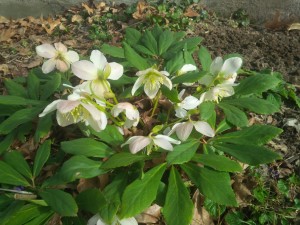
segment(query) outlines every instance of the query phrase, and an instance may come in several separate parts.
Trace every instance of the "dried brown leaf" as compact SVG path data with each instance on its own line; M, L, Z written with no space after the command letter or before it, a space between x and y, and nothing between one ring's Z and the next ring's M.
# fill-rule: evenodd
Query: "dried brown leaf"
M152 224L156 224L158 221L161 215L161 207L159 205L155 204L153 205L144 211L140 214L135 217L136 219L139 223Z
M295 23L291 24L288 28L288 31L293 30L300 30L300 23Z
M203 195L202 197L197 189L193 196L194 208L194 212L191 225L214 225L213 219L212 218L205 208L203 206L204 200Z
M0 67L0 72L4 74L2 75L7 75L9 73L9 69L7 64L1 64Z
M77 14L75 15L73 15L71 21L74 22L81 23L83 20L82 16Z
M61 23L60 19L53 20L50 16L47 20L48 21L42 20L42 26L46 31L50 36L54 31L57 26L61 24Z
M0 42L6 42L10 40L16 33L16 31L14 29L10 28L3 30L0 32Z
M82 7L84 7L88 14L91 15L94 13L94 9L89 7L86 3L82 3Z
M185 11L184 16L189 17L198 17L199 15L200 14L195 11L190 7L188 9L187 7L186 13Z
M10 22L10 20L5 17L1 16L0 17L0 23L4 23L5 24Z
M99 188L100 183L98 178L96 176L95 178L85 179L81 179L79 180L79 184L77 186L77 191L80 192L81 192L88 189L95 188Z

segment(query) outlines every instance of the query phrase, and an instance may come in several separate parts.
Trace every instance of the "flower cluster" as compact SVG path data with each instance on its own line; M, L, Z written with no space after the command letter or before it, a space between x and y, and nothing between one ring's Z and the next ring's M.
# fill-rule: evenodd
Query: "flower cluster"
M135 133L140 121L140 112L133 102L126 101L122 102L118 102L115 94L111 87L110 80L117 80L121 78L124 72L124 68L121 64L114 62L108 62L105 56L98 50L91 51L90 61L86 60L79 60L78 54L73 51L67 51L67 49L62 43L55 43L54 47L49 44L45 44L41 45L36 48L37 54L48 59L43 65L42 69L44 73L49 73L56 67L59 71L64 72L71 68L72 73L83 81L79 85L72 87L73 91L65 100L60 99L54 101L45 108L40 117L44 116L52 111L56 110L56 116L59 126L65 126L81 122L98 132L104 130L108 123L113 123L118 126L121 133L125 130L131 129L130 134L139 134L133 135L121 146L129 145L129 150L134 154L144 149L148 154L155 150L163 149L169 151L173 150L173 144L177 145L184 141L188 140L194 128L199 133L208 137L215 137L215 131L208 122L199 120L198 109L199 105L206 101L213 101L217 102L222 98L230 96L234 94L234 89L237 72L240 68L242 64L242 59L238 57L230 58L224 61L221 57L217 57L212 63L209 72L200 78L198 82L194 83L183 83L183 85L191 87L200 86L202 91L198 97L192 95L183 89L178 95L179 102L173 102L168 100L174 110L174 115L169 111L172 122L161 125L161 129L157 130L153 128L149 135L143 136L139 133ZM172 76L168 71L160 71L154 66L145 70L136 72L137 78L131 90L132 97L134 96L139 88L143 86L144 92L149 98L153 102L152 117L155 113L159 101L161 97L161 86L164 85L168 90L177 89L181 86L172 84L172 79L177 76L180 76L188 72L197 70L196 66L191 64L186 64ZM175 133L179 140L172 138ZM163 134L159 133L161 130L165 130Z

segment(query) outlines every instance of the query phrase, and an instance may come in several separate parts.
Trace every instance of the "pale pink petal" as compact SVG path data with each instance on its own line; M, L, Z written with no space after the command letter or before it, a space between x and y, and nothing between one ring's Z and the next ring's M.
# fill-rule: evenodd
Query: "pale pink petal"
M123 74L124 70L122 65L118 63L112 62L113 63L109 63L111 70L111 72L108 78L109 79L114 80L118 80Z
M178 138L182 141L186 141L190 135L193 129L193 125L192 122L185 122L183 123L182 123L176 127L176 134Z
M67 52L67 47L63 44L60 42L58 43L54 43L54 45L57 51L63 52Z
M223 59L220 57L218 57L214 59L210 67L210 73L214 75L217 75L221 70L223 63Z
M55 68L56 64L56 60L52 58L48 60L43 63L42 68L43 73L47 74L48 73L52 72Z
M206 122L202 121L197 121L199 122L195 122L194 125L195 129L200 133L204 135L209 137L213 137L215 136L215 132L210 125Z
M98 50L93 50L91 53L90 59L96 67L97 69L102 70L104 69L107 63L107 60L105 56Z
M42 117L51 112L56 110L57 108L57 104L62 101L65 101L63 100L59 100L61 99L57 100L56 100L51 103L48 105L46 107L40 115L39 113L39 117Z
M66 59L69 63L73 63L79 61L79 56L77 52L73 51L69 50L71 51L67 51L69 52L65 53L65 57Z
M75 108L80 104L80 101L74 101L66 100L62 100L64 101L60 101L57 105L57 109L60 113L64 114L69 112L73 110Z
M220 72L222 73L225 78L227 78L231 76L239 70L242 65L242 59L238 57L233 57L226 60L225 61L222 67Z
M37 54L42 57L47 58L51 58L55 57L56 53L56 50L53 45L49 44L44 44L37 46L36 49Z
M138 78L135 83L132 89L131 94L134 95L134 94L139 87L143 84L144 80L144 76L142 76Z
M65 72L70 68L70 64L64 61L60 60L56 60L56 68L61 72Z
M81 79L86 80L93 80L97 79L98 75L97 74L98 71L95 65L91 62L86 60L81 60L83 61L78 61L73 63L71 67L74 74L75 75Z

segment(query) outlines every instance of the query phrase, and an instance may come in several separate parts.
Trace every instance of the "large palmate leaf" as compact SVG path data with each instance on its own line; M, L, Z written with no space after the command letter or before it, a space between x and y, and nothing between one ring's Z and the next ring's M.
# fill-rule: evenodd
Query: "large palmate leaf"
M144 174L143 179L138 179L133 182L126 188L122 198L122 203L120 215L121 218L126 218L131 217L138 214L151 205L151 203L155 200L157 192L160 182L160 180L166 168L166 164L162 164L153 168Z
M169 177L169 184L165 202L163 209L163 214L167 223L167 224L178 225L189 225L191 221L193 212L193 208L194 208L192 200L190 199L190 195L185 185L176 169L172 167Z
M200 167L191 163L181 165L182 169L186 172L188 176L191 180L198 188L201 193L205 196L217 203L225 205L236 206L237 204L234 193L231 187L230 178L229 174L225 172L217 171L203 167Z

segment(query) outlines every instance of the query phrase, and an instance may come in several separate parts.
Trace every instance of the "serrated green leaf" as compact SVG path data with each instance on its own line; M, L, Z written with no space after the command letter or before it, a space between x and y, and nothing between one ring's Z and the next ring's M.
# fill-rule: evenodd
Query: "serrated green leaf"
M115 87L118 87L129 84L133 84L136 81L137 77L129 77L125 75L123 75L117 80L110 80L110 84Z
M237 201L236 203L235 195L231 187L230 177L228 173L224 172L217 171L203 167L203 168L199 167L191 163L181 165L182 169L186 172L188 176L191 180L198 188L201 193L213 201L219 204L233 206L237 206Z
M68 193L61 191L62 190L46 189L48 190L43 190L39 192L40 195L52 209L54 211L58 213L59 215L64 216L76 216L78 209L78 207L73 197Z
M280 80L275 77L275 76L264 74L258 74L256 75L247 77L240 82L238 86L235 87L235 95L244 95L259 94L273 88L279 84Z
M15 138L17 132L16 131L12 131L14 132L11 132L7 135L4 137L0 143L0 157L1 155L1 154L7 150L8 150L8 149L13 142Z
M242 166L241 168L240 164L235 161L231 160L228 158L224 156L211 154L197 154L191 159L194 161L202 164L205 166L207 166L219 171L232 172L241 172L242 170Z
M47 224L47 223L52 216L53 216L54 212L55 211L49 210L47 212L39 213L39 215L35 218L29 222L23 225L38 225Z
M260 114L271 114L279 111L279 109L277 106L266 100L257 98L239 98L237 99L232 99L228 100L224 99L222 102L238 107L250 110L251 111Z
M127 166L139 161L150 159L152 158L146 155L142 155L134 154L126 152L122 152L120 153L115 154L102 164L101 168L104 169L110 169Z
M52 96L55 91L60 87L61 83L61 77L60 73L54 73L53 75L49 76L49 79L45 84L41 85L40 91L41 89L41 95L40 99L42 100L46 100L47 99L51 96Z
M153 56L156 54L154 53L147 48L143 45L142 45L137 44L133 46L133 50L134 48L137 52L151 56Z
M180 69L181 69L184 64L183 50L182 52L182 50L177 53L178 54L173 55L173 57L171 57L171 59L167 61L165 65L166 65L166 69L170 74L174 74L175 73ZM173 79L172 82L173 84Z
M236 107L231 105L220 102L218 105L223 111L225 115L227 120L234 125L238 127L244 127L248 125L248 120L246 114L242 111Z
M65 152L70 154L87 156L88 157L97 157L104 158L109 156L113 154L114 153L112 149L110 147L103 143L90 138L79 138L81 139L77 139L70 141L61 142L61 149Z
M100 190L93 188L95 189L88 189L80 193L79 194L76 198L76 201L80 209L84 210L85 211L90 212L94 214L98 213L101 208L106 204L106 201L103 194Z
M100 132L93 131L91 132L101 140L109 144L110 145L116 146L120 145L124 143L124 137L120 133L116 127L116 126L111 125L107 125L105 129L106 130L104 130Z
M103 44L101 47L101 52L103 52L105 54L109 55L113 57L120 58L125 58L124 54L124 50L121 48L114 46L106 44Z
M202 46L201 46L198 53L198 57L201 63L202 69L205 71L210 71L210 66L212 62L212 60L211 55L206 47Z
M173 79L172 78L172 82L173 84L188 83L192 83L197 81L203 76L207 73L206 72L202 72L201 70L201 72L197 71L196 72L192 71L194 72L189 72L182 75L178 76Z
M31 71L28 76L27 79L27 90L29 98L33 99L38 100L40 96L40 81L35 74Z
M0 175L0 179L1 183L15 185L19 186L19 185L27 187L27 186L31 186L30 185L26 179L18 172L8 164L2 161L0 161L0 171L1 171Z
M152 31L146 30L143 34L140 40L141 43L155 55L158 54L158 46L157 42L153 36L151 32Z
M222 151L231 155L240 161L244 163L246 163L250 165L256 165L273 162L274 160L281 159L281 157L276 153L263 146L251 145L236 144L226 143L214 143L213 145L217 150Z
M7 95L0 95L0 104L3 105L17 105L15 106L24 105L38 105L42 103L44 102L42 102L37 100L33 100L17 96Z
M127 43L133 46L134 45L138 43L141 37L141 33L137 30L129 27L130 28L126 28L125 33L125 38Z
M9 225L9 221L15 214L19 212L19 211L23 206L25 202L23 201L14 201L9 205L2 211L0 211L0 224L3 225Z
M166 98L174 103L178 103L181 102L178 97L178 91L175 89L169 90L166 86L162 86L161 89L162 93Z
M195 154L200 144L198 141L191 141L175 146L173 150L174 151L169 152L167 156L166 160L168 163L169 164L182 164L186 162L190 161Z
M33 170L33 175L34 177L38 176L43 167L47 161L50 155L51 147L51 141L49 140L47 140L39 147L35 156Z
M200 113L200 117L202 121L206 121L211 118L212 115L215 111L215 103L210 101L206 101L206 102L201 103L199 107Z
M20 84L11 79L5 79L4 82L5 87L7 90L9 94L9 95L22 97L27 98L28 96L26 89Z
M169 184L165 202L163 209L163 214L167 224L178 225L188 225L191 223L193 212L194 206L192 200L190 199L190 195L177 170L173 166L169 176Z
M162 164L153 168L144 174L143 179L138 179L133 182L129 185L128 185L123 194L120 215L121 218L126 218L131 217L138 214L151 205L151 203L155 200L157 192L160 182L160 180L166 168L166 164Z
M136 53L134 49L133 49L125 42L123 42L124 51L125 57L130 63L132 65L139 70L144 70L150 67L147 61L147 60L142 57L137 53Z
M219 218L225 211L226 210L226 206L218 204L214 202L207 198L205 198L204 203L204 207L208 212L209 214L215 218Z
M224 134L216 137L214 138L214 142L223 142L241 144L246 144L261 145L265 144L278 135L283 131L282 129L269 125L253 125L250 127L246 127L241 130Z
M165 30L164 32L159 35L159 40L158 44L159 48L159 55L160 55L166 52L171 45L172 45L174 41L173 32L169 31L170 30Z
M27 162L24 158L24 157L21 152L15 151L9 151L11 152L7 152L4 156L4 161L10 165L13 168L25 177L31 179L32 177L32 173L30 168Z
M41 138L44 138L50 131L53 123L52 118L52 114L48 114L42 117L39 117L38 123L35 131L34 138L36 142L39 142Z

